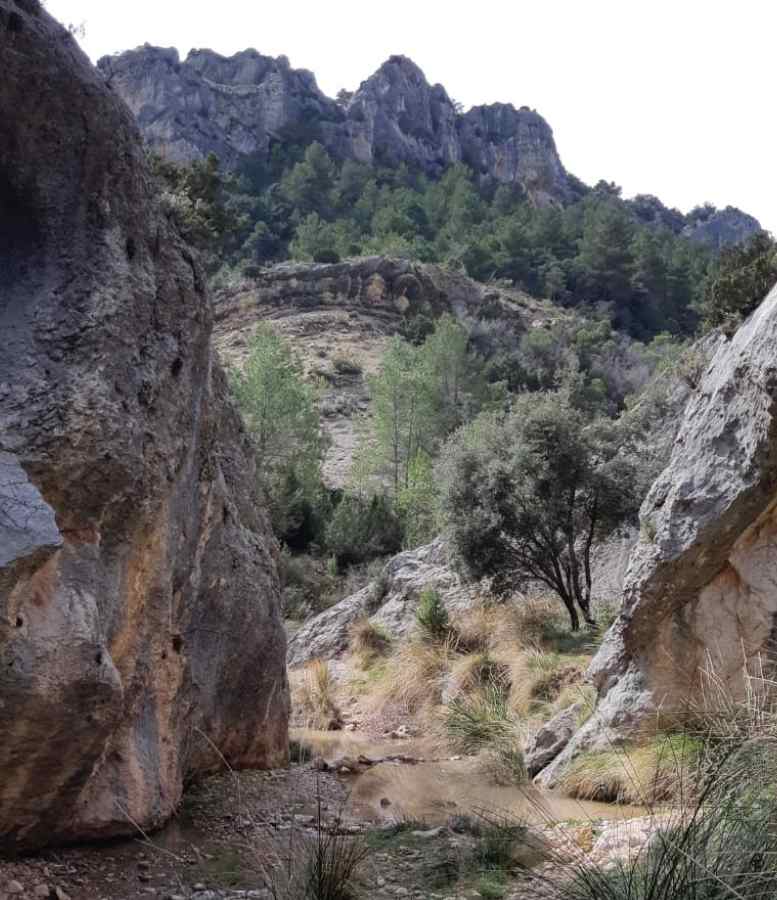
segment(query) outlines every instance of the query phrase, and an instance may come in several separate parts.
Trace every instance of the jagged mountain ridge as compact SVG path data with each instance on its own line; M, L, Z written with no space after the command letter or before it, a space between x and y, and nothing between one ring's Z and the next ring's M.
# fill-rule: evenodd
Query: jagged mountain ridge
M226 165L234 166L241 157L266 154L274 141L320 141L335 158L394 166L405 162L435 177L451 164L464 161L478 173L506 183L519 183L536 203L562 202L573 197L573 188L558 155L550 126L536 111L503 103L476 107L461 115L442 85L429 85L420 67L404 56L392 56L342 104L322 94L311 72L292 69L285 57L274 59L249 49L228 58L209 50L193 50L182 62L176 50L146 46L98 62L109 83L132 108L149 145L175 161L188 161L215 152Z
M166 157L180 163L204 158L213 151L230 169L251 156L266 158L274 143L320 141L336 159L391 166L407 163L435 177L451 164L464 161L477 175L520 185L536 205L570 202L583 186L563 167L549 123L535 110L506 103L481 104L462 114L441 84L429 85L421 69L408 57L393 55L353 93L336 101L323 94L312 72L292 68L286 56L272 58L249 48L228 58L208 49L194 49L182 61L176 49L147 45L102 59L97 63L107 80L134 112L148 145ZM721 210L703 206L703 217L670 209L652 195L640 195L632 201L636 218L656 223L716 249L745 239L761 227L757 220L731 205Z

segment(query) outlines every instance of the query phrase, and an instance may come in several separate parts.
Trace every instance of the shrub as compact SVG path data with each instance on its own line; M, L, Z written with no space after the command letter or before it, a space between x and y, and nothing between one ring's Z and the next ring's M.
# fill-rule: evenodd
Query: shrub
M390 648L391 644L390 636L382 627L371 622L367 617L358 620L349 627L349 641L351 653L358 657L363 668L367 668L379 657L386 655Z
M448 612L438 592L433 589L426 589L421 592L416 613L416 619L422 633L427 639L434 641L445 641L451 634L451 629Z
M338 374L347 375L358 375L362 373L363 369L361 363L354 359L343 355L336 355L332 360L333 367Z
M377 494L367 499L354 495L347 495L340 501L327 528L326 539L327 546L337 559L338 565L342 567L398 552L402 544L402 532L400 523L388 498L381 494Z
M293 692L295 704L304 717L307 727L319 730L338 730L341 726L341 714L335 698L336 688L328 664L324 661L317 659L309 662L304 668Z
M371 853L371 849L363 836L343 834L339 817L330 824L323 821L320 791L317 798L317 815L314 832L311 836L306 830L295 829L274 854L274 864L262 868L272 900L353 900L357 897L356 876Z
M476 753L485 748L498 746L504 742L518 742L514 724L509 713L504 686L497 683L492 682L484 687L469 694L464 694L454 698L448 704L444 713L444 719L446 734L451 745L456 751L469 754Z
M313 260L315 263L328 264L335 264L341 261L340 255L335 250L329 249L323 249L313 253Z

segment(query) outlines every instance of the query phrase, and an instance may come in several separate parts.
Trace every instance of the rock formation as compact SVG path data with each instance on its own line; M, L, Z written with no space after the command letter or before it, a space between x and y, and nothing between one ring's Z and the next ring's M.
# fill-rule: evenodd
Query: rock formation
M440 537L429 544L397 555L386 564L379 579L310 619L289 639L288 660L290 666L298 666L314 658L331 659L342 654L348 647L348 630L352 623L366 616L379 625L393 638L407 637L416 628L416 612L421 592L427 589L436 589L449 612L465 609L474 603L478 586L465 584L450 564L448 544Z
M156 204L136 123L64 30L33 0L0 0L0 215L0 334L0 842L0 851L11 852L58 841L107 836L157 826L177 807L184 777L219 766L223 755L233 766L266 766L285 760L288 702L273 537L253 494L253 454L210 348L212 314L200 267Z
M551 129L541 116L525 107L518 110L508 104L483 105L461 115L441 85L430 86L420 68L404 56L391 56L343 105L327 98L318 88L311 72L291 69L285 56L274 60L250 49L227 58L208 50L195 50L181 62L176 50L146 46L111 57L104 57L98 64L110 85L123 97L134 112L149 145L172 159L185 162L214 152L231 168L246 156L264 157L273 142L321 142L335 158L392 166L406 163L436 177L450 164L464 161L480 174L491 176L504 183L518 183L538 205L570 199L572 191L555 146Z
M762 228L758 220L736 208L728 206L721 210L710 207L703 208L700 212L691 212L687 218L689 220L682 233L694 241L705 244L716 250L745 241Z
M356 418L369 412L369 395L366 378L377 371L390 337L425 319L427 325L444 313L476 319L486 315L519 335L531 327L543 327L571 313L542 304L517 290L496 289L436 266L383 257L367 257L334 264L281 264L216 295L215 341L222 357L229 364L240 364L258 323L268 321L291 342L309 374L324 380L325 386L321 402L322 424L332 441L324 465L325 481L335 488L344 486L357 440Z
M629 739L642 727L655 725L657 713L671 714L703 699L705 672L710 670L733 698L743 691L745 666L772 666L777 632L777 520L775 516L777 493L777 287L729 341L721 341L697 389L688 402L669 464L651 488L641 510L641 540L632 554L625 588L623 610L593 662L589 673L600 692L596 713L540 778L551 785L559 769L582 750L607 749L613 740Z

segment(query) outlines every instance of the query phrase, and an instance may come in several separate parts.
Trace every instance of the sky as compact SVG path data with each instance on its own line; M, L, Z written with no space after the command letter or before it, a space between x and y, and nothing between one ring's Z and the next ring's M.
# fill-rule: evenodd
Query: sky
M603 178L621 185L625 196L648 192L685 212L703 202L741 207L777 235L777 183L774 177L777 123L774 113L774 36L777 31L777 4L772 0L468 0L394 0L380 5L359 0L290 0L268 3L233 0L46 0L47 9L65 24L85 26L81 44L92 60L146 43L177 47L183 57L193 46L230 54L250 46L267 55L287 55L294 67L314 71L320 88L333 97L340 88L353 89L393 53L407 55L423 69L430 83L441 82L452 98L468 106L499 101L535 108L550 123L565 167L590 185Z

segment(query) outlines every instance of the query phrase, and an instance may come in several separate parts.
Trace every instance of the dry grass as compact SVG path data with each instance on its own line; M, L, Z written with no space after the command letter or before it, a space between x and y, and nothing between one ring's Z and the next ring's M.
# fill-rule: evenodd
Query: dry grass
M338 727L341 719L340 711L336 702L336 685L326 661L320 660L311 660L297 675L292 686L292 694L295 708L301 712L307 727L319 730L332 730Z
M349 648L351 653L358 661L362 669L370 668L378 658L386 656L391 647L391 640L386 631L365 617L358 620L349 626Z
M441 703L444 677L457 653L449 642L435 643L411 639L399 647L387 663L384 675L377 686L375 701L378 705L389 703L398 704L407 714L416 714L424 710L430 711Z
M616 748L603 752L583 754L570 764L557 785L565 794L578 799L641 805L648 805L674 800L688 792L694 781L694 777L703 749L702 741L686 734L659 735L643 746Z

